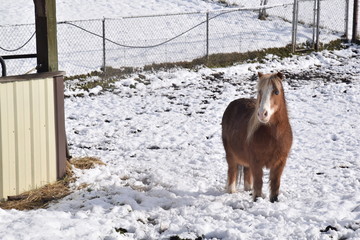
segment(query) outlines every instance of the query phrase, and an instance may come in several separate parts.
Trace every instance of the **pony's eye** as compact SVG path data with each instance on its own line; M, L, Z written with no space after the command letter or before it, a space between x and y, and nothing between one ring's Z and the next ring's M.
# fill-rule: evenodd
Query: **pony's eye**
M279 93L279 90L275 90L274 93L275 95L279 95L280 91Z

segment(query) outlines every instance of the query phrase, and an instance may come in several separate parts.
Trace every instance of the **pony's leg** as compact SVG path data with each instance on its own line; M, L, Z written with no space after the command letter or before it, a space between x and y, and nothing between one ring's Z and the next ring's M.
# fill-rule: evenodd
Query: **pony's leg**
M253 198L255 202L259 197L263 197L262 190L263 182L262 177L263 179L263 169L260 167L251 167L251 171L253 178L254 183L253 184Z
M242 178L243 170L243 166L241 165L237 165L237 172L236 181L237 179L236 184L236 186L240 186Z
M249 167L243 167L244 177L244 190L247 191L251 191L252 189L252 176L251 171Z
M228 164L228 175L227 188L227 192L230 193L235 193L236 191L237 180L238 170L238 165L233 161L229 161L229 156L227 156Z
M270 169L270 200L272 203L276 201L278 201L279 190L280 186L280 180L285 164L286 163L281 163L275 166Z

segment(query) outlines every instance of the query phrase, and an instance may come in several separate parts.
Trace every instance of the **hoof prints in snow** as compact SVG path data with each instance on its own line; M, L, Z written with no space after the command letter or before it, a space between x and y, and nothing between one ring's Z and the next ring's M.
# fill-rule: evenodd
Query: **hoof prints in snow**
M0 211L0 230L4 239L21 239L28 235L39 238L104 239L169 239L174 236L183 239L243 239L356 239L360 237L359 223L360 181L359 144L360 128L358 122L360 107L359 61L351 48L331 53L325 52L279 60L240 65L216 70L204 68L193 71L183 69L145 73L142 77L146 84L136 82L137 76L115 82L111 91L102 90L101 95L80 98L71 96L65 100L67 119L66 123L70 152L74 156L97 156L108 165L76 173L79 179L73 184L75 189L86 184L86 188L79 190L46 209L25 212L13 211ZM294 144L283 174L279 202L271 204L268 196L254 203L249 193L240 186L235 194L225 193L227 167L221 140L221 116L228 103L236 98L255 96L256 72L285 71L289 73L284 83L291 122L294 133ZM331 76L335 72L335 78L343 76L350 79L351 83L336 81L304 80L302 76ZM264 194L268 195L269 172L264 170ZM333 226L337 231L331 229L326 226Z
M354 210L360 200L355 193L360 186L357 175L359 168L357 163L359 126L355 124L359 109L358 92L360 88L353 77L357 70L343 75L325 70L331 65L326 65L285 70L287 62L277 68L262 66L259 71L266 72L271 70L286 72L285 86L290 118L294 131L295 142L285 170L278 203L271 204L266 197L254 203L249 193L244 192L242 185L235 194L227 194L224 190L227 169L221 142L221 116L228 103L237 97L250 97L255 95L256 71L239 74L235 67L214 71L210 69L201 69L196 72L179 70L175 73L159 72L144 75L148 85L136 84L136 88L130 88L118 82L112 93L106 93L94 99L85 98L74 101L86 102L98 112L104 112L103 119L96 114L92 119L102 131L96 131L91 124L82 124L77 120L70 120L74 127L83 133L70 136L73 151L81 152L76 142L86 141L85 135L97 135L97 142L101 142L115 151L97 151L93 148L83 150L92 154L102 154L111 168L94 176L100 179L93 182L104 188L110 201L108 211L112 211L112 204L128 210L117 215L119 219L128 219L120 226L128 231L123 235L136 239L147 233L152 239L177 237L192 239L203 235L205 239L230 239L239 238L252 239L309 239L320 234L331 237L342 236L356 236L358 232L345 227L354 223L349 217L356 218ZM266 185L269 174L265 170L264 193L268 194ZM111 190L111 183L120 186L118 191ZM83 119L75 113L71 113L72 119ZM103 131L108 132L106 141L102 139ZM337 230L327 229L326 226L334 226ZM272 229L278 229L276 236ZM92 142L83 146L92 146Z

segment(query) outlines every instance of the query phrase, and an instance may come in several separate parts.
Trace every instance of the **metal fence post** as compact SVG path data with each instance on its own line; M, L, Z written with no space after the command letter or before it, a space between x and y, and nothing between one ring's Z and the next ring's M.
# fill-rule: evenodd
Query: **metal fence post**
M206 57L208 61L209 55L209 12L206 12Z
M319 49L319 42L320 26L320 0L317 0L317 17L316 32L316 37L315 50L318 51Z
M358 18L358 0L354 0L353 17L353 22L352 37L352 41L353 43L357 43L359 40L358 41L357 36L358 32L357 34Z
M348 36L349 17L349 0L344 1L346 2L345 5L345 17L344 22L345 20L344 26L345 30L344 28L344 34L343 36L346 41L348 41L349 37L348 39L349 34Z
M5 62L1 56L0 57L0 62L2 69L2 77L5 77L7 74L6 70L6 66Z
M313 13L313 24L312 29L313 27L312 44L311 42L312 46L310 46L314 49L315 48L316 27L316 22L317 6L317 0L314 0Z
M102 23L102 29L103 45L103 71L105 74L106 70L106 47L105 43L106 45L105 29L105 18L103 18Z
M296 50L296 41L297 33L298 15L298 0L294 0L293 9L292 29L292 52L294 53Z
M262 20L266 20L267 15L266 11L266 7L268 0L261 0L260 5L261 6L262 6L264 7L259 9L259 14L258 19Z

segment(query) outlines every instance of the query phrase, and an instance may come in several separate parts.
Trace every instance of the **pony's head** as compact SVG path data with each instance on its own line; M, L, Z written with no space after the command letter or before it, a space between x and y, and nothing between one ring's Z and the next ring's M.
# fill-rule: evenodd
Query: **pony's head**
M265 124L269 123L274 113L278 110L281 105L284 98L283 85L282 87L283 74L279 72L274 74L264 74L259 72L258 74L259 78L258 87L257 102L257 106L256 110L257 117L260 122Z

